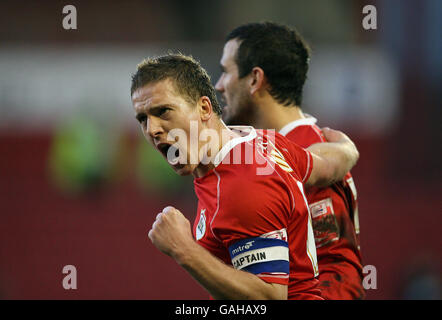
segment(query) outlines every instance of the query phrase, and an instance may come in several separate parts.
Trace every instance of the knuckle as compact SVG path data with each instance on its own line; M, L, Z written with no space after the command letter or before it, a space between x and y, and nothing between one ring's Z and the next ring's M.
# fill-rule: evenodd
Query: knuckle
M169 213L175 211L175 208L171 206L168 206L164 208L162 212L165 213Z

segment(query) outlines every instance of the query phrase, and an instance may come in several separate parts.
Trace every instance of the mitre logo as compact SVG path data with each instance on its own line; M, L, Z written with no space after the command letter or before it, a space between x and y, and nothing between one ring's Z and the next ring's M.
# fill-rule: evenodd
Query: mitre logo
M250 241L244 244L245 245L240 246L233 250L232 249L232 254L235 255L240 252L244 250L248 250L254 245L252 244L256 241Z
M206 209L201 209L199 221L196 228L196 239L197 241L201 239L204 235L206 230L206 218L205 213Z

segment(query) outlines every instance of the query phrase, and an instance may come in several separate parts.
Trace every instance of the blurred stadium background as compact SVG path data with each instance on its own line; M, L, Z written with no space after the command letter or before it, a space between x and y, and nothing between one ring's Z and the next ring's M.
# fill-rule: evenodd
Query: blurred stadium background
M220 73L218 66L226 34L237 25L248 22L269 20L293 25L303 34L313 49L309 79L305 91L304 109L320 119L320 125L342 129L350 135L359 147L361 159L353 171L359 195L363 265L374 265L377 270L377 289L367 291L367 299L440 299L441 295L441 145L442 2L405 0L226 1L2 1L0 5L0 299L206 299L209 295L169 258L158 252L148 241L147 232L156 214L168 205L175 205L192 221L197 206L191 178L182 179L175 175L144 141L134 118L129 96L130 76L142 58L172 50L194 55L210 73L214 84ZM378 29L369 31L362 29L362 8L368 4L376 5ZM78 30L62 29L62 7L68 4L77 7ZM78 273L78 289L66 291L62 286L64 265L75 265Z

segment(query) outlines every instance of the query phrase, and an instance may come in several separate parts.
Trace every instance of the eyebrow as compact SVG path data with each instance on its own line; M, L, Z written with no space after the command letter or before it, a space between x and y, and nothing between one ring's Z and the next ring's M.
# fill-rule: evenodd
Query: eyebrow
M160 109L173 107L173 105L169 104L161 104L161 105L150 107L148 108L147 113L144 109L142 112L137 112L135 116L136 119L139 120L143 117L147 115L148 113L151 114L155 114L155 113L160 111Z

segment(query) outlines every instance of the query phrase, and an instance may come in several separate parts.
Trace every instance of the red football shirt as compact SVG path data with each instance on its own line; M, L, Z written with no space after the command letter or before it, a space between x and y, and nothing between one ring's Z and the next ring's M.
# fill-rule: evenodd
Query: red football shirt
M359 241L359 229L357 195L353 179L350 173L346 174L344 180L327 188L319 188L313 187L306 190L306 194L312 218L320 274L319 279L322 296L327 299L363 299L365 294L362 284L362 268ZM317 120L311 117L291 122L281 129L280 133L304 148L308 147L312 144L326 141L321 131L315 124Z
M309 152L292 143L277 133L272 133L247 127L230 127L241 136L230 140L220 151L215 158L215 168L202 177L194 179L195 192L198 198L198 209L193 228L195 238L199 244L226 263L237 269L253 273L266 282L284 284L288 285L288 299L321 299L316 277L318 273L315 245L307 201L304 195L302 183L309 178L312 168L312 158Z

